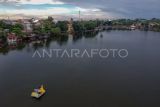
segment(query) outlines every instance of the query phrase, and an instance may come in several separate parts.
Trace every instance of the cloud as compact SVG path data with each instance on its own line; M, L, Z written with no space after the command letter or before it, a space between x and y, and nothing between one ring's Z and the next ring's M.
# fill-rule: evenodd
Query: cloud
M160 13L159 15L160 9L160 0L59 0L65 3L69 3L72 4L85 8L96 8L101 9L104 13L108 13L113 15L113 16L129 18L143 17L146 18L156 17L160 18Z
M15 6L18 2L16 0L10 1L12 0L0 0L1 7L2 6L11 6L11 7Z
M21 15L25 16L27 15L31 15L35 16L35 15L39 16L56 15L67 15L71 17L73 17L73 16L78 18L79 15L78 14L80 10L82 14L81 16L84 18L90 18L88 17L97 18L102 18L102 15L104 18L104 14L100 9L94 8L86 8L80 7L76 5L68 3L65 3L61 1L45 0L37 0L23 1L25 0L17 1L13 1L7 0L9 1L1 1L7 5L4 5L0 4L0 14L16 15Z
M61 1L53 0L19 0L20 3L25 4L65 4Z
M16 3L21 4L65 4L61 1L55 0L0 0L0 4L1 3L11 4L9 3L14 4L18 4Z
M28 14L31 12L32 14L31 10L35 12L35 14L44 14L46 10L46 15L55 14L59 14L63 15L64 13L70 15L75 15L80 9L82 17L93 17L98 18L96 17L102 18L103 17L112 18L110 17L117 18L151 18L153 17L160 18L160 13L159 15L160 9L160 0L0 0L0 14L4 13L3 12L2 10L8 11L12 9L17 12L21 14ZM54 9L58 8L57 9L57 10Z

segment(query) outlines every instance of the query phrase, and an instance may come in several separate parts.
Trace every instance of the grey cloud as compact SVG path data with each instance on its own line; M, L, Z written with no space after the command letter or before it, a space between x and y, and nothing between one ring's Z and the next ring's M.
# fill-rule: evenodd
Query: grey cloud
M0 0L0 6L4 6L8 7L17 8L18 2L19 4L18 0L16 1L3 0Z
M160 18L160 0L59 0L66 3L67 3L76 5L81 7L90 8L98 8L102 10L104 12L119 16L129 18L143 18L141 17L147 18L151 18L153 17Z

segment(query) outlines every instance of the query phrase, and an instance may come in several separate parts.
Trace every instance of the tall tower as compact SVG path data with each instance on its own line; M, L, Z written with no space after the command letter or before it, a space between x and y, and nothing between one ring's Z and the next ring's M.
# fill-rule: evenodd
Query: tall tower
M81 13L79 9L79 22L81 17L81 15L80 17Z

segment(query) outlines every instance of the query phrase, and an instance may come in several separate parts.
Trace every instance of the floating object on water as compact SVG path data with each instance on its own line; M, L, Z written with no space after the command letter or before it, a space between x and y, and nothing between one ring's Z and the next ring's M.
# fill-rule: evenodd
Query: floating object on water
M103 36L102 32L100 35L101 39Z
M39 99L37 98L39 98L45 94L46 92L46 91L43 86L42 84L41 87L38 89L33 89L35 90L31 93L31 97Z

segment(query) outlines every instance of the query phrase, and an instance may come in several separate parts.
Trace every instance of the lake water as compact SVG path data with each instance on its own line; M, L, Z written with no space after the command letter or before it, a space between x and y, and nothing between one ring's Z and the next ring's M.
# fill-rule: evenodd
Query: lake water
M42 46L33 46L32 44L28 44L23 46L18 49L10 49L4 52L0 52L0 106L3 107L160 107L160 33L156 32L132 31L111 31L109 32L104 32L100 33L95 36L83 36L75 38L62 39L54 40ZM43 58L37 57L32 57L33 53L37 50L41 51L43 49L77 49L81 50L88 49L94 49L92 48L101 49L105 48L108 49L128 49L128 56L125 58L116 57L112 57L102 58L98 56L91 58L87 57L79 58L66 58L68 57L60 58L53 57L51 58L47 57ZM30 97L32 90L42 84L47 88L47 92L40 100L36 100Z

